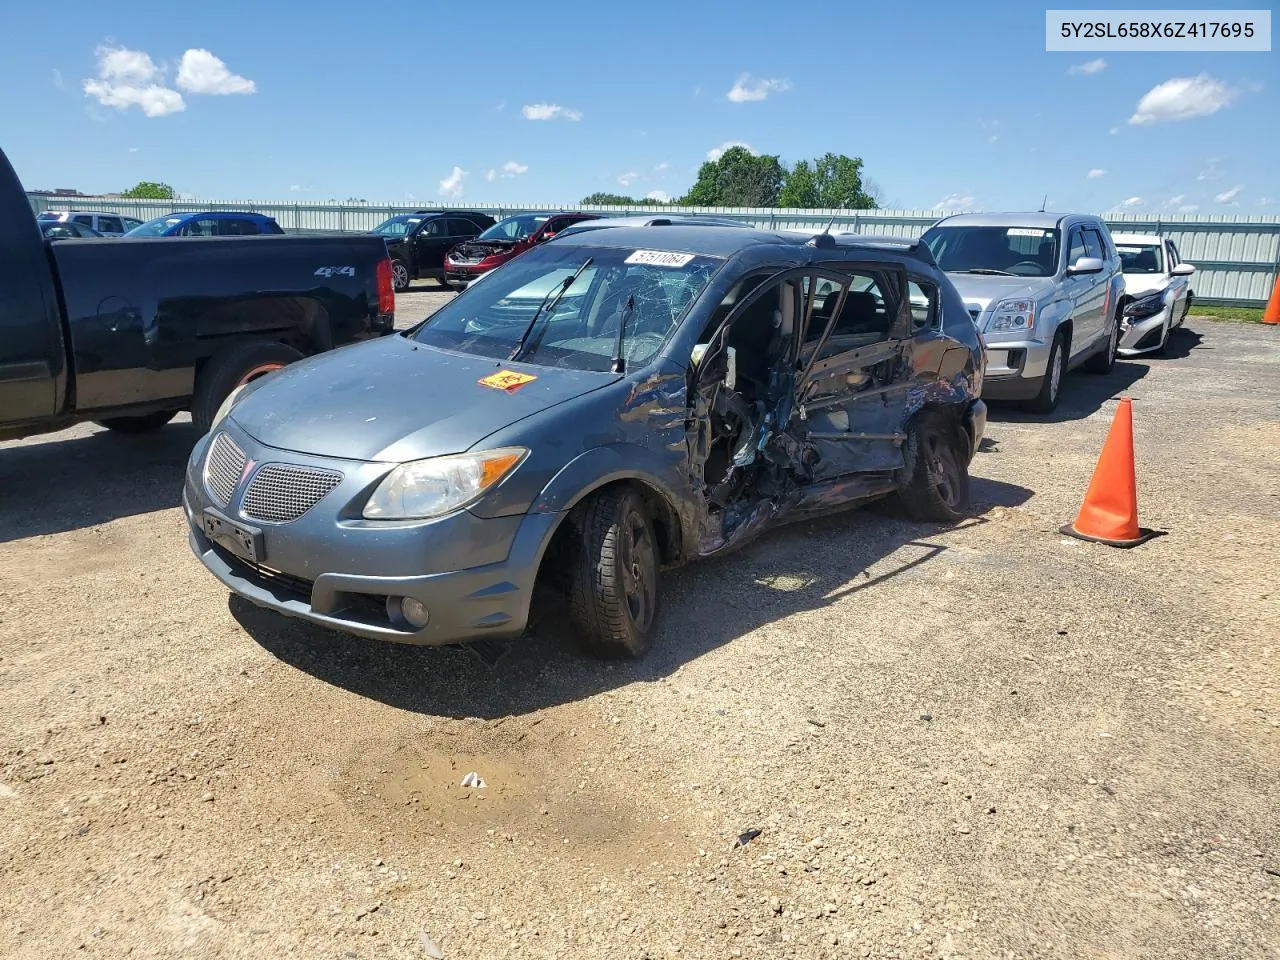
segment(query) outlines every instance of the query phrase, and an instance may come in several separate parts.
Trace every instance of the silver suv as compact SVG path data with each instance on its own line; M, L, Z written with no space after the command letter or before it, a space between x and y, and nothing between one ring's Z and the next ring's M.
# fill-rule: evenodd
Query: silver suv
M88 227L104 236L118 237L141 224L140 220L115 214L95 212L46 211L39 214L37 220L42 224L49 222L69 222Z
M1057 407L1063 373L1080 365L1089 372L1104 374L1112 369L1117 352L1124 281L1119 257L1107 226L1096 215L1016 213L959 215L939 220L922 237L958 289L987 346L983 398L1024 400L1035 412L1048 413Z

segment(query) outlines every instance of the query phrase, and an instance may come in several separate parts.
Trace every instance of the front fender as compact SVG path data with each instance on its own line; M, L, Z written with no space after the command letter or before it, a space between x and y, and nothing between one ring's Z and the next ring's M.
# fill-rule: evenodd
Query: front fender
M694 502L694 496L683 470L684 458L673 453L661 454L636 444L616 443L593 448L579 455L567 464L551 479L535 501L529 512L543 513L568 511L590 493L609 483L622 480L637 480L655 489L680 513L686 512Z

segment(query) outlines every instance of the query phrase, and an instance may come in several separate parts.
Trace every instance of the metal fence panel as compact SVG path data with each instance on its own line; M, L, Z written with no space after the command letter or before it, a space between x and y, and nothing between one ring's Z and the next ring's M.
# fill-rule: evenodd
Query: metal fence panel
M1112 232L1152 233L1172 237L1183 258L1198 267L1193 283L1197 301L1258 307L1266 302L1280 273L1280 216L1185 215L1166 217L1120 213L1103 215ZM238 210L270 215L289 233L349 232L370 230L386 219L422 208L415 204L345 202L307 203L272 201L153 201L28 195L33 210L103 211L147 220L173 211ZM551 210L578 210L614 213L695 213L740 219L763 229L820 231L830 224L832 232L916 238L944 213L936 210L870 210L862 211L797 209L635 206L458 204L467 209L486 213L498 219L517 213Z

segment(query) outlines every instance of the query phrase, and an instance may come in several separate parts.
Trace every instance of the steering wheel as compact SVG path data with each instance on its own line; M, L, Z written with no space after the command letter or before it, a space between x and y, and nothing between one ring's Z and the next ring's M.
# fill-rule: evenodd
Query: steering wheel
M1014 263L1008 268L1011 273L1015 268L1023 266L1029 266L1038 271L1043 268L1043 264L1037 261L1025 260Z

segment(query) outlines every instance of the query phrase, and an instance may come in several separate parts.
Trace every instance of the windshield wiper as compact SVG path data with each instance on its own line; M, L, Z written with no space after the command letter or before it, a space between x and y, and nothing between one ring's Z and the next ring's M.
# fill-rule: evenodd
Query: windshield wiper
M1016 276L1018 275L1002 270L987 268L973 268L964 270L952 271L957 273L1010 276Z
M552 311L569 288L591 263L593 258L588 257L575 272L564 280L558 289L554 289L548 292L524 329L508 357L508 361L514 361L519 359L529 337L543 311L549 306Z
M633 292L629 297L626 305L620 317L610 366L611 372L619 374L625 372L625 364L622 354L622 347L626 325L635 307L635 296Z

